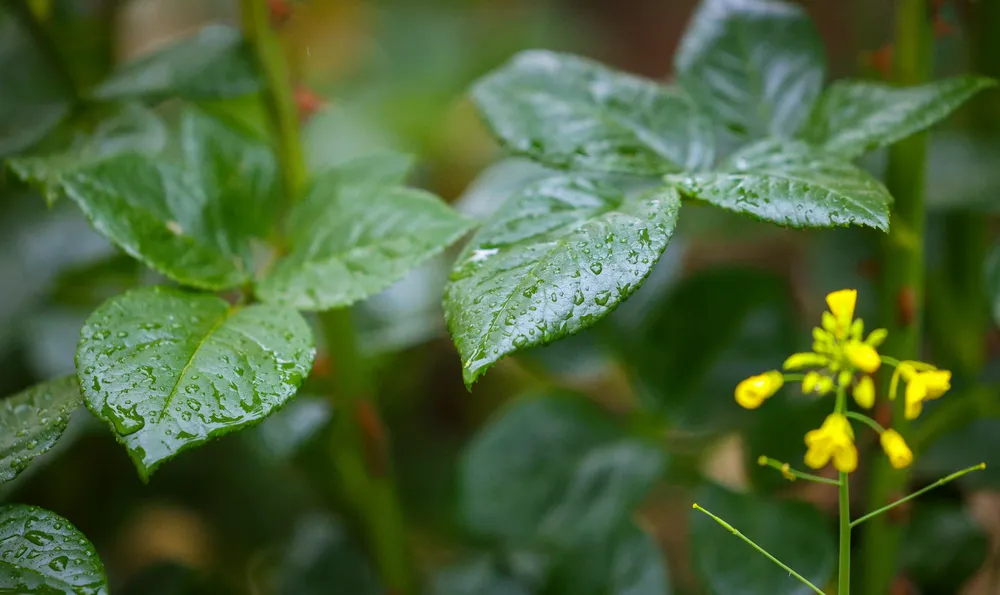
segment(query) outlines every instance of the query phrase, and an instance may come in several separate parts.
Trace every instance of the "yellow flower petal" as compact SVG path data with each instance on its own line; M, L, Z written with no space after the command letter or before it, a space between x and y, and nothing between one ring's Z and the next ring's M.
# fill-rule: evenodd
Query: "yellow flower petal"
M849 422L843 414L833 413L826 418L821 428L808 432L805 436L805 442L808 448L805 457L805 463L812 468L819 469L826 465L832 458L837 469L843 472L850 472L855 470L857 465L857 450L853 442L854 434Z
M766 399L772 396L783 386L784 378L780 371L772 370L759 375L750 377L740 382L735 389L735 401L746 409L755 409L761 406Z
M852 289L845 289L830 293L826 298L830 311L839 323L843 324L845 320L848 324L853 317L857 300L857 291Z
M900 434L893 429L889 429L882 433L880 437L881 444L889 459L892 466L897 469L902 469L907 467L913 462L913 456L912 452Z
M797 353L790 356L784 361L783 368L786 370L798 370L811 367L825 367L829 362L829 358L823 355L811 352L805 352L803 353Z
M925 399L937 399L950 389L951 372L946 370L936 370L932 371L922 372L919 375L926 389L926 395Z
M845 354L852 365L867 374L871 374L878 370L881 364L881 359L877 351L871 346L859 341L851 341L845 347Z
M863 376L855 387L852 394L855 400L861 408L870 409L874 405L875 397L875 389L873 379L869 376Z
M834 467L841 472L850 473L856 470L858 462L858 454L857 449L853 443L846 446L842 446L834 451L833 456Z

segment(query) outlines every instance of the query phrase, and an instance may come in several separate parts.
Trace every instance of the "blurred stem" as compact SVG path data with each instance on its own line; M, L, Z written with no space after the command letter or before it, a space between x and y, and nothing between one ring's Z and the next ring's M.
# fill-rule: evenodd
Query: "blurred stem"
M883 351L901 360L917 359L921 339L924 298L925 175L927 144L926 134L920 132L890 147L886 176L886 185L895 199L889 232L883 243L880 315L882 325L890 331ZM899 85L914 85L927 81L930 75L932 34L928 0L896 0L892 82ZM860 559L865 562L862 572L860 592L866 595L883 595L888 592L896 573L901 529L884 515L872 520L866 527ZM867 502L869 510L881 508L906 487L907 472L893 469L885 457L876 457L872 462ZM909 435L909 426L904 417L905 398L893 401L893 427L905 437Z
M388 440L378 412L371 398L371 382L367 363L359 351L349 308L320 313L319 318L325 344L334 367L329 385L331 398L338 411L331 430L330 455L337 473L341 495L365 539L379 570L386 592L395 595L415 595L418 590L400 505L392 478ZM266 85L266 95L285 192L285 211L300 197L308 181L307 169L299 137L298 111L292 92L288 68L280 45L271 25L266 0L241 0L245 35L254 48Z

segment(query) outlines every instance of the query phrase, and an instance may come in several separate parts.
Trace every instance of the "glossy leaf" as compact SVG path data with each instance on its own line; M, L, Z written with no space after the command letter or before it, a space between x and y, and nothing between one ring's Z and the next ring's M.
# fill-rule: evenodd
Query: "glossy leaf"
M319 176L306 196L290 215L291 250L258 284L257 293L262 301L288 305L304 310L325 310L348 305L385 289L466 233L473 226L435 196L424 191L400 186L410 159L392 154L380 154L356 160Z
M927 128L944 119L978 92L996 84L992 79L975 76L965 76L935 81L923 85L908 87L895 87L879 82L845 80L835 82L822 95L802 133L803 138L844 159L853 159L879 147L886 146Z
M651 175L705 167L713 160L713 137L710 123L684 93L642 78L613 70L593 61L566 54L534 50L520 53L507 64L478 82L473 90L473 98L496 137L509 152L531 158L551 167Z
M681 85L702 105L733 132L754 137L792 135L803 122L821 91L825 72L825 58L821 40L806 12L799 6L779 0L703 0L688 26L675 57L675 66Z
M108 117L98 122L91 131L79 134L72 140L70 145L54 152L9 159L8 166L18 177L38 188L50 206L61 194L60 183L64 175L113 156L126 152L137 152L154 155L162 151L167 141L167 132L165 124L154 112L136 104L128 104Z
M93 91L93 97L103 100L117 100L135 98L159 99L175 96L191 99L211 99L237 96L257 92L262 86L251 50L238 30L225 26L210 24L193 35L127 63Z
M0 48L0 158L17 153L32 146L58 125L71 109L73 95L69 84L60 76L16 15L13 3L4 3L0 8L0 39L4 40ZM27 12L26 7L15 10Z
M737 494L713 485L705 485L695 493L695 502L726 521L775 557L794 569L812 583L822 587L832 575L836 565L836 546L825 519L819 511L806 503L783 501L765 501L749 495ZM692 560L713 594L720 595L808 595L814 592L700 511L691 510Z
M664 556L652 536L636 527L632 522L626 522L609 538L566 555L556 568L543 595L670 595L672 591Z
M544 546L578 547L601 541L611 536L629 515L658 476L664 463L661 451L654 445L629 436L598 407L577 396L522 399L505 411L474 439L464 456L460 470L461 508L466 523L476 533L516 544L538 544Z
M0 592L33 595L71 594L76 595L106 595L108 591L104 568L93 547L81 532L63 518L49 511L33 506L10 504L0 507L0 540L2 552L0 556Z
M0 483L12 480L37 457L51 449L67 427L71 413L83 404L79 386L75 377L68 377L39 384L3 400L0 404Z
M892 199L887 189L871 175L848 162L831 156L799 142L768 139L748 146L730 156L718 171L682 176L671 176L668 181L677 185L683 194L731 211L750 215L762 220L793 227L823 227L861 225L887 231L889 224L889 211Z
M915 506L905 532L900 554L901 564L909 579L927 593L960 593L964 583L980 569L990 550L990 540L984 528L960 506L924 500Z
M292 397L310 368L314 353L310 328L296 311L272 305L233 306L212 295L190 294L166 287L152 287L135 290L107 301L90 316L83 328L77 352L77 371L87 408L107 423L128 450L142 477L148 477L158 465L182 451L262 420Z
M629 197L616 188L578 176L560 176L533 183L511 197L471 240L457 260L445 293L445 310L448 326L463 362L465 383L469 386L502 357L531 346L545 344L591 326L630 296L641 284L666 247L676 223L680 202L677 192L669 188Z

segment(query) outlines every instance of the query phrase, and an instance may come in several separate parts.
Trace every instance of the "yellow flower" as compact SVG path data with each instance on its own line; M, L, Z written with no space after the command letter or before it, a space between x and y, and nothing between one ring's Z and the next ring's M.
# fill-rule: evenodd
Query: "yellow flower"
M912 367L904 371L901 364L901 374L907 381L907 386L905 394L905 417L909 420L917 418L922 411L923 401L937 399L950 389L951 372L944 370L930 370L919 372L914 371Z
M889 459L892 466L897 469L902 469L907 467L912 463L913 457L912 452L900 434L893 429L889 429L882 433L880 437L881 444Z
M845 289L833 292L827 295L826 300L837 326L837 336L842 337L846 334L853 320L857 298L857 290Z
M880 328L872 331L865 340L865 343L875 348L879 347L884 342L888 335L888 329Z
M823 367L829 364L829 359L827 356L811 352L806 352L802 353L796 353L788 357L783 364L784 370L798 370L811 367Z
M827 394L833 390L833 380L829 376L825 376L815 371L810 371L805 376L802 382L802 389L805 394L815 393L821 395Z
M855 400L861 408L869 409L874 405L875 397L875 389L873 379L869 376L863 376L855 386L852 394Z
M843 414L833 413L827 417L820 428L807 433L805 437L805 443L808 448L805 458L805 464L814 469L822 469L832 458L835 468L842 472L848 473L856 470L858 459L858 453L853 441L854 433L847 418Z
M772 396L782 387L784 380L783 375L778 370L772 370L759 375L752 376L740 382L735 389L735 400L743 407L747 409L757 409L768 398Z
M849 362L855 367L867 374L871 374L878 370L881 364L881 359L874 347L860 341L851 341L845 347L845 354Z

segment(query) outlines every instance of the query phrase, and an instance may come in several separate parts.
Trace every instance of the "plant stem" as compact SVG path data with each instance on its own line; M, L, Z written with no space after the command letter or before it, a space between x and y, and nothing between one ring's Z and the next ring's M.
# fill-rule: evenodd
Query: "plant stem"
M840 485L839 481L797 470L780 461L763 456L758 459L759 464L770 467L777 470L789 479L800 479L830 485Z
M72 71L67 64L47 29L38 19L25 0L6 0L5 3L16 16L32 39L62 80L62 83L72 95L75 101L79 104L81 97L81 87Z
M820 595L825 595L825 593L805 578L773 556L744 535L738 530L722 519L695 503L693 508L707 515L734 535L752 547L794 577L810 588L816 593Z
M889 232L883 247L880 314L882 325L890 331L884 350L901 360L916 359L921 340L924 299L925 264L924 259L925 211L924 192L927 143L926 133L918 133L890 147L885 183L895 199ZM901 85L912 85L925 82L930 76L932 34L928 0L896 0L892 82ZM875 520L866 527L861 558L865 561L861 592L870 595L883 595L888 592L897 569L897 557L901 527L893 526L886 516ZM907 472L893 469L886 458L878 457L872 462L868 498L869 509L881 507L906 486ZM905 437L910 433L904 416L905 399L897 399L893 405L893 427Z
M859 525L887 511L908 501L918 497L931 490L944 485L969 473L976 471L986 469L986 463L981 463L965 469L951 474L926 487L883 507L878 509L859 518L850 523L851 527Z
M868 426L876 432L881 435L886 429L873 419L863 414L851 411L847 411L843 414L850 419L854 419L863 423Z
M406 536L402 513L391 472L391 459L387 435L371 396L370 378L366 363L359 351L349 308L320 313L319 319L325 345L334 368L329 386L331 399L339 411L331 429L330 455L337 473L338 487L344 502L350 509L378 567L386 592L392 595L416 595L418 587ZM308 180L307 167L299 138L299 120L288 68L278 40L271 28L266 0L241 0L245 35L253 46L266 82L266 95L278 158L283 176L286 210L301 196Z
M838 584L838 595L850 595L851 555L851 535L850 512L849 482L848 473L840 472L838 485L839 505L839 561ZM838 385L835 411L843 415L847 415L846 392L846 386Z

